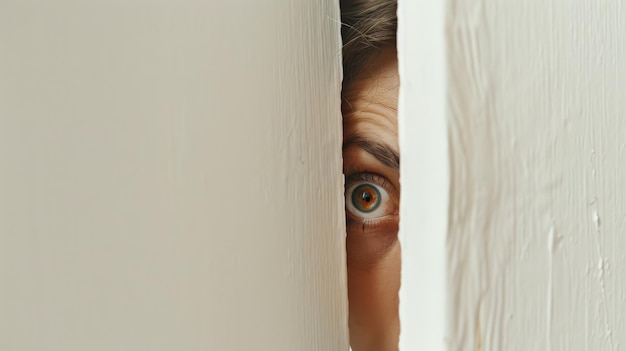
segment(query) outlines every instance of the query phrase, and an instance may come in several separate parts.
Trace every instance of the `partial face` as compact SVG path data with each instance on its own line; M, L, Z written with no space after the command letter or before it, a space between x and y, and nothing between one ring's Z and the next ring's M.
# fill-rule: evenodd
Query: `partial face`
M346 180L345 194L347 227L348 278L350 313L349 317L351 342L353 351L375 350L380 351L397 350L399 331L398 304L398 292L400 284L400 248L397 239L400 195L397 120L397 107L399 82L396 53L394 49L383 51L373 59L373 68L364 73L344 91L343 115L344 127L343 157Z

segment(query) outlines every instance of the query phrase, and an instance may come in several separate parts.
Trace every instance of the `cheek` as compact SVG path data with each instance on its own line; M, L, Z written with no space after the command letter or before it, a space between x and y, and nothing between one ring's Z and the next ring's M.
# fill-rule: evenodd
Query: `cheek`
M391 344L398 344L396 339L399 332L399 325L398 308L399 304L398 293L400 286L401 255L399 243L395 239L384 255L376 259L374 263L367 263L355 261L348 261L348 286L350 326L351 335L358 335L360 339L364 338L366 342L361 345L382 345L388 343L391 339ZM394 349L387 346L373 348L365 348L363 349L382 350Z
M381 223L371 228L363 227L361 223L356 223L350 224L347 228L347 237L346 242L348 263L358 268L367 270L370 267L374 266L386 257L397 244L398 222L397 218L393 218L385 223Z

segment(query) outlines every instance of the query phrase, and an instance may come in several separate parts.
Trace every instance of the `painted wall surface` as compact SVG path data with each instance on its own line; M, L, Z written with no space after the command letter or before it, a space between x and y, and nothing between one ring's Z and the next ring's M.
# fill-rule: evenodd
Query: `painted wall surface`
M626 8L621 1L513 0L449 0L447 10L447 22L449 62L449 127L451 179L448 242L449 298L449 350L527 351L531 350L594 351L617 351L626 348L626 169Z
M341 152L339 7L337 1L183 1L109 0L75 1L1 0L0 13L0 350L347 350L347 317Z
M431 1L399 0L398 5L398 37L399 71L401 83L399 101L399 138L402 163L400 179L402 189L399 239L402 247L402 278L400 292L400 318L401 322L400 351L414 350L445 351L447 294L446 279L446 238L448 219L449 166L446 110L446 79L448 68L446 60L445 15L445 1Z

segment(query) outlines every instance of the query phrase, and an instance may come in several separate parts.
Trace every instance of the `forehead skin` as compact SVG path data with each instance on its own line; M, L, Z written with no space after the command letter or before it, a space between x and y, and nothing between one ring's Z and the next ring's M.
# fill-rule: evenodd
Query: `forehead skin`
M344 141L359 138L363 138L384 144L398 154L397 108L399 81L396 51L392 49L385 49L370 61L369 69L352 82L344 93L344 100L342 105L343 115ZM351 155L352 146L343 151ZM393 181L394 176L388 178ZM351 166L346 163L346 167Z

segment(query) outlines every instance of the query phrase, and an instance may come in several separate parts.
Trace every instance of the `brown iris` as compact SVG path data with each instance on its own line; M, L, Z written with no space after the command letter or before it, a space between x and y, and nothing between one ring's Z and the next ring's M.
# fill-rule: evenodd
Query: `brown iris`
M369 184L363 184L354 189L352 196L352 203L357 210L367 213L376 210L380 204L380 194L378 190L373 186Z

